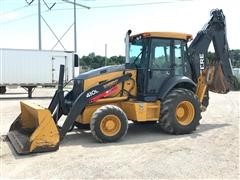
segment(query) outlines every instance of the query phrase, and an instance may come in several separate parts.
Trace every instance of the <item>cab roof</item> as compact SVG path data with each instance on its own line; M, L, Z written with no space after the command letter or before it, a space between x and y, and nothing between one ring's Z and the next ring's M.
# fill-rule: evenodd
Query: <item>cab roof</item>
M137 34L130 37L135 37L143 35L141 36L146 37L152 37L165 38L180 39L187 40L187 41L192 39L192 35L190 34L175 32L146 32L138 34Z

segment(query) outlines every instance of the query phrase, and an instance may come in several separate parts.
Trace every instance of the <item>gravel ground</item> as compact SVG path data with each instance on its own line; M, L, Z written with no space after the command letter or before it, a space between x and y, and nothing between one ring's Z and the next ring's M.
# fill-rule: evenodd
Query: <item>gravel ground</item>
M210 104L207 110L203 115L199 128L193 134L183 135L168 135L162 132L157 126L151 125L138 125L130 124L128 133L124 140L116 143L102 144L96 142L89 131L83 131L75 130L67 135L62 142L58 151L49 153L41 153L24 156L18 156L12 148L9 142L4 141L1 135L1 158L1 179L23 179L27 178L32 179L81 179L98 178L107 179L111 178L138 179L187 179L204 178L239 179L239 148L240 92L231 92L225 95L210 93ZM4 95L0 95L0 119L1 130L0 134L5 136L8 131L10 125L20 112L19 100L27 100L27 95L23 89L17 89L8 89L8 93ZM32 101L46 107L49 103L54 92L54 89L45 89L39 88L34 91Z

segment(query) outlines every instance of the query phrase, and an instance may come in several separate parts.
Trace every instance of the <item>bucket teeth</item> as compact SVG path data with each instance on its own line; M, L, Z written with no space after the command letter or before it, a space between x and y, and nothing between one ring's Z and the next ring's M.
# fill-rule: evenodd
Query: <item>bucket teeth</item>
M8 137L13 146L19 155L20 154L28 154L29 152L29 138L28 136L23 134L18 131L14 130L15 131L11 131L8 133Z

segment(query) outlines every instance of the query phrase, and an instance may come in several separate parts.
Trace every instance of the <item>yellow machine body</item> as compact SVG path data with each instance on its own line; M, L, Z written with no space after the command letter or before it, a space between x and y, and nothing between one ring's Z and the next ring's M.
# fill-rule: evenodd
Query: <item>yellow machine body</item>
M158 121L160 116L160 101L154 102L140 102L128 100L128 94L122 93L124 94L119 94L122 90L122 88L127 91L133 96L136 96L137 92L136 79L136 70L127 70L125 73L131 73L132 75L131 79L125 82L118 85L118 87L119 91L107 98L104 98L99 100L93 104L88 105L83 112L78 118L76 121L83 124L89 124L91 120L92 114L99 108L104 105L109 104L114 105L119 107L125 112L127 116L130 120L142 122L147 121ZM107 81L120 76L123 75L124 71L116 71L118 72L113 72L90 78L84 81L84 90L86 90L102 82Z
M82 115L81 114L77 120L77 122L84 124L89 124L91 120L93 113L99 108L107 104L114 105L120 107L125 113L128 119L134 121L139 122L154 121L158 121L160 117L160 101L152 102L140 102L134 101L128 100L130 101L123 101L127 99L125 98L112 98L112 102L106 102L102 101L92 105L87 106L84 111ZM108 99L105 100L109 101Z
M126 70L125 72L123 71L119 71L107 73L102 74L98 76L97 76L84 80L84 92L92 87L97 85L103 82L108 81L121 76L125 73L130 73L132 74L131 79L123 83L118 84L118 87L119 91L112 95L112 97L119 96L121 95L119 94L118 94L122 89L122 88L126 90L126 91L130 91L131 95L136 96L137 94L136 78L137 74L136 70ZM123 96L126 96L126 94L123 94Z
M180 39L186 40L188 41L192 39L192 35L190 34L185 33L173 32L146 32L138 34L137 34L130 37L131 38L135 37L136 36L142 35L144 38L153 37L167 38Z

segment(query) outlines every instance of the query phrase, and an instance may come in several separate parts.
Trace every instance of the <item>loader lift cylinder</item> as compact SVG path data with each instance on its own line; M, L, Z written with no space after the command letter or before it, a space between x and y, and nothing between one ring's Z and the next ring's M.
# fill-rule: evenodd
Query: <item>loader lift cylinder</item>
M58 88L55 93L51 102L48 108L49 109L51 113L53 113L56 107L61 100L61 103L63 103L64 96L63 89L64 73L64 65L60 65L59 78L58 84Z
M64 75L64 65L61 64L60 67L59 77L58 86L58 90L62 90L63 89Z

